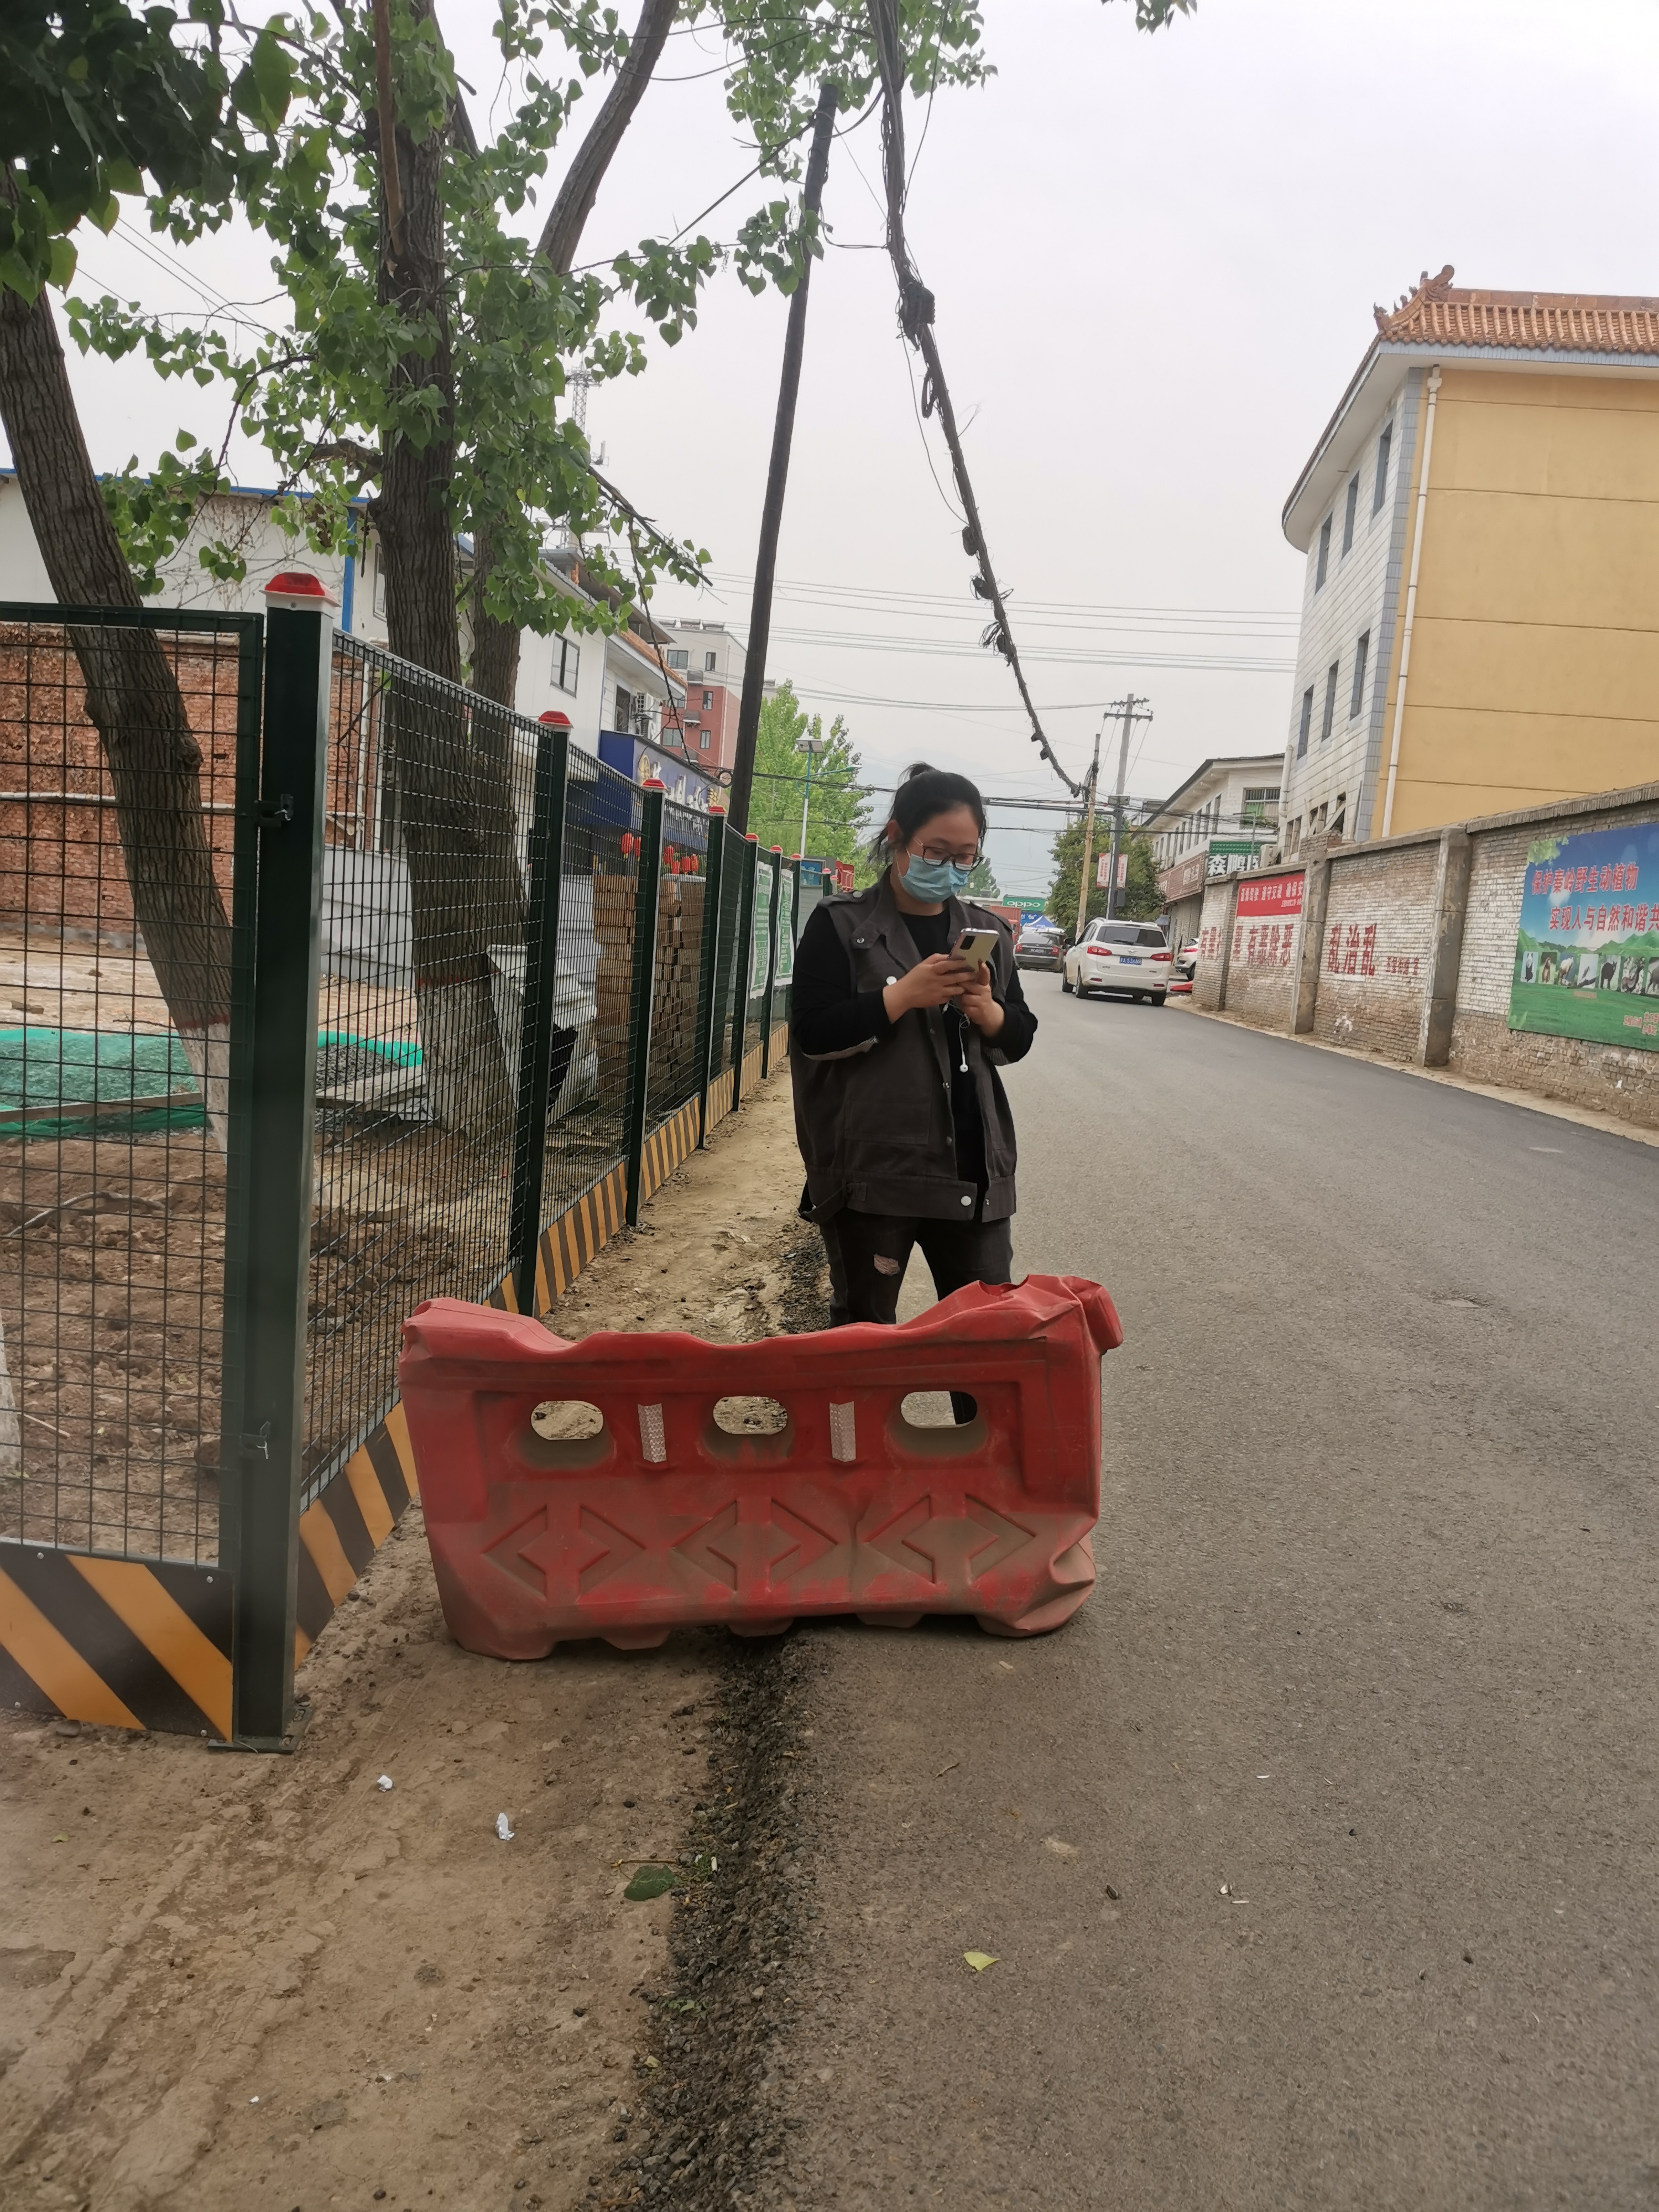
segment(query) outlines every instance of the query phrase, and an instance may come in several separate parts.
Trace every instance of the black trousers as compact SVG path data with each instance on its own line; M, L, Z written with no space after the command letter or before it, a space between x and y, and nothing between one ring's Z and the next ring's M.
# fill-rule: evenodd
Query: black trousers
M928 1218L865 1214L844 1209L820 1224L831 1279L830 1327L858 1322L894 1325L900 1288L914 1248L920 1243L939 1299L969 1283L1005 1284L1012 1278L1012 1224L1010 1221L958 1223ZM958 1423L973 1419L975 1409L971 1395L952 1392L952 1404Z

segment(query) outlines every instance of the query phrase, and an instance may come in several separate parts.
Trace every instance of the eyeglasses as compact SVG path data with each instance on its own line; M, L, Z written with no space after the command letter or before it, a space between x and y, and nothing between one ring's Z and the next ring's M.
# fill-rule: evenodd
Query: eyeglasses
M981 848L977 844L965 848L953 848L947 846L930 844L924 846L919 854L907 848L909 857L919 857L930 865L953 864L961 867L970 869L978 864Z

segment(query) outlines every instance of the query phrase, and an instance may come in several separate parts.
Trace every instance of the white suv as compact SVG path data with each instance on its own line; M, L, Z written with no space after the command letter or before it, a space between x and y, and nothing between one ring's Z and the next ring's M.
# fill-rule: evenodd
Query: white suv
M1164 1004L1172 975L1172 954L1164 932L1154 927L1137 922L1099 920L1090 923L1083 938L1065 954L1061 988L1081 998L1105 991L1127 994L1139 1002L1150 999L1158 1007Z

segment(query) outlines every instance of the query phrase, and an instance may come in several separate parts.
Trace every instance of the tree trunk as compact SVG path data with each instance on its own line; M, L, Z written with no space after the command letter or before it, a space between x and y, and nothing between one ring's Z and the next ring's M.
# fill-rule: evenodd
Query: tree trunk
M600 185L653 74L677 12L678 0L643 0L641 13L621 68L560 189L538 245L537 252L561 276L568 275ZM520 627L495 620L484 608L484 592L492 570L488 530L476 535L472 591L473 688L510 709L514 703L520 646Z
M137 927L174 1025L203 1088L211 1125L223 1144L231 980L229 925L216 878L203 802L200 749L191 729L177 678L158 635L151 630L81 624L69 629L86 688L87 708L105 750ZM135 609L141 603L87 450L48 295L44 288L31 304L0 288L0 411L26 506L55 597L64 605ZM10 172L0 173L0 189L12 198Z
M421 391L436 393L430 436L422 447L405 435L389 435L373 520L384 550L388 641L393 654L442 680L428 689L399 674L387 703L404 852L409 867L416 993L429 1103L440 1125L484 1140L510 1127L514 1100L491 995L489 945L523 942L524 894L516 858L506 733L462 708L453 486L455 452L453 368L447 303L443 183L447 140L435 131L417 145L401 127L382 140L381 164L398 163L402 217L395 243L384 219L380 292L432 341L428 354L411 350L396 362L391 393L394 404ZM415 0L416 18L430 16L429 0Z

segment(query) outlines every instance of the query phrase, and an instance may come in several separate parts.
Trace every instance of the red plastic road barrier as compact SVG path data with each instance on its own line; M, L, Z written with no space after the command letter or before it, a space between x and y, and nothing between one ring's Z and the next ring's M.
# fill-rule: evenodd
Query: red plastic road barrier
M561 1641L599 1636L623 1649L659 1644L676 1625L722 1621L743 1634L778 1633L799 1615L854 1613L871 1623L909 1627L927 1612L973 1613L992 1632L1029 1636L1058 1627L1082 1604L1096 1577L1089 1536L1098 1515L1099 1355L1122 1342L1121 1322L1104 1289L1082 1279L1031 1276L1018 1286L968 1286L898 1328L870 1325L741 1345L710 1345L684 1333L599 1334L570 1344L526 1318L447 1298L425 1302L405 1323L400 1379L434 1569L447 1626L465 1649L502 1658L540 1658ZM955 1428L915 1425L902 1412L907 1395L955 1390L973 1395L975 1419ZM779 1434L732 1433L714 1418L720 1400L776 1400L788 1416ZM556 1401L583 1401L604 1418L595 1434L549 1437L531 1416Z

